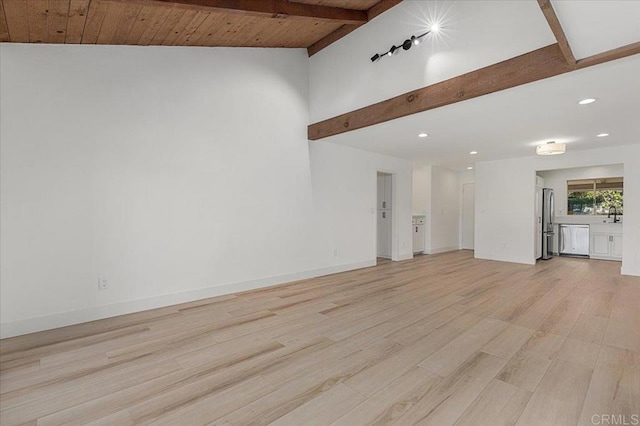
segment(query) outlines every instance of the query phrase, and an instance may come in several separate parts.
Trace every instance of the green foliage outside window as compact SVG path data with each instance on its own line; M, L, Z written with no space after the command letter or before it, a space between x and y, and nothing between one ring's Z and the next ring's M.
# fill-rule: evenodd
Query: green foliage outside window
M567 213L570 215L608 215L613 207L620 216L623 212L623 185L622 178L611 178L609 179L572 181L568 181L568 208ZM587 189L594 188L591 190Z

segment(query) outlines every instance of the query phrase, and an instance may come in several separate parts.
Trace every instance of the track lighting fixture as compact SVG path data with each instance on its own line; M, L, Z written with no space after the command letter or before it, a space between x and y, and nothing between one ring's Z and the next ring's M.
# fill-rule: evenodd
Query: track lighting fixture
M434 33L438 31L438 27L436 25L432 25L430 29L424 33L417 36L413 35L408 39L407 39L401 44L399 46L393 45L391 47L387 52L381 54L377 53L372 56L371 59L372 63L377 61L384 56L391 56L395 53L401 48L404 50L408 50L414 45L419 45L422 38L431 33Z

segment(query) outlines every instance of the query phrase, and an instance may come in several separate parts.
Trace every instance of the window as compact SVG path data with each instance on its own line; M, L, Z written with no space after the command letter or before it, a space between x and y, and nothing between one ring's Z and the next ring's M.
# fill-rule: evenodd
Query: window
M590 179L582 180L575 180L567 181L568 204L567 211L567 215L606 215L615 211L620 216L623 212L623 177L615 178Z

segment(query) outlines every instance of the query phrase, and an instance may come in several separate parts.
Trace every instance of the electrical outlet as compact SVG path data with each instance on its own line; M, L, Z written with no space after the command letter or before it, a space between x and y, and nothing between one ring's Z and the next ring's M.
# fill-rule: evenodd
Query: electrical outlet
M107 279L103 277L99 277L98 280L98 289L101 290L105 290L109 288L109 283Z

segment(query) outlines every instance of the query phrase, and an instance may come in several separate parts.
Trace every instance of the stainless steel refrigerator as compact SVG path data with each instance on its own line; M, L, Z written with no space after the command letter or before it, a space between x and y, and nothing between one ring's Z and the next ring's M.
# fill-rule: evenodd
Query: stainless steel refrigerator
M554 214L555 208L554 193L552 188L544 188L543 191L542 220L542 258L546 260L551 258L553 254L554 228L555 217Z

